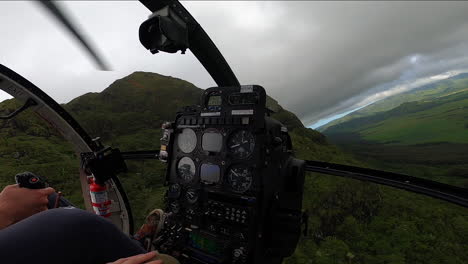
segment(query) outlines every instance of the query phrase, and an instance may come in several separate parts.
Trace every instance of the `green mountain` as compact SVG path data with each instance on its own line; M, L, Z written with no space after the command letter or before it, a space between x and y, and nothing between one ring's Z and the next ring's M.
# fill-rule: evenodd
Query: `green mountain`
M310 213L308 236L301 239L295 254L284 262L288 264L327 263L468 263L468 216L460 213L460 208L443 202L414 194L368 183L318 174L309 173L305 182L304 209ZM104 144L126 151L159 148L160 126L164 120L173 120L175 112L182 106L195 104L203 91L186 81L153 73L137 72L116 81L101 93L88 93L73 100L63 106L73 115L92 137L100 136ZM78 205L82 205L77 169L80 163L71 147L50 127L31 112L26 111L12 120L0 120L0 185L12 184L15 173L27 170L46 176L55 188L62 191L68 199ZM361 166L365 165L332 144L321 133L304 127L297 117L280 106L276 100L268 98L268 107L276 112L273 116L288 126L297 158L340 163ZM164 166L158 161L132 161L127 163L130 172L120 176L129 197L138 227L147 212L153 208L162 206ZM20 106L16 100L8 100L0 103L0 115L10 112Z
M388 143L409 145L410 144L421 144L442 142L459 143L468 143L468 91L463 91L433 100L406 102L390 110L373 114L365 117L357 118L330 127L323 132L333 138L335 134L342 133L358 133L362 140L384 144Z
M429 85L403 95L398 95L360 110L361 117L352 116L326 128L323 132L330 140L361 159L375 167L434 179L448 183L468 187L468 162L466 154L468 147L468 74L462 74L452 78ZM388 110L379 111L375 109L386 109L404 100L404 102L395 107Z
M353 119L369 116L379 112L384 112L399 106L404 103L418 101L433 100L453 94L465 91L468 91L468 73L462 73L452 77L431 83L400 94L395 95L369 105L361 109L347 115L339 119L335 120L316 129L322 132L328 128Z
M89 134L101 137L107 144L123 146L128 149L149 148L159 149L160 128L162 121L175 119L175 113L184 106L196 104L202 95L203 90L186 81L153 73L143 72L136 72L126 77L118 80L100 93L89 93L76 98L64 106L66 110L72 113ZM299 129L305 129L302 123L295 115L284 109L270 96L267 101L268 107L274 111L273 117L283 122L290 130ZM147 138L155 138L148 146ZM315 133L317 140L322 137L319 133ZM314 134L313 130L308 130L310 134ZM134 137L129 142L129 137Z

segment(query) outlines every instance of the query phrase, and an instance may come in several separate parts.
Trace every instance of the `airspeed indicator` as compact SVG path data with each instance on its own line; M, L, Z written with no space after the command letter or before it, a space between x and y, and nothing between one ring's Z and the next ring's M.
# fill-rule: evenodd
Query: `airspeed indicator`
M227 144L229 152L236 158L243 159L247 158L248 157L253 153L255 146L255 139L251 132L246 130L240 130L231 135L229 139Z

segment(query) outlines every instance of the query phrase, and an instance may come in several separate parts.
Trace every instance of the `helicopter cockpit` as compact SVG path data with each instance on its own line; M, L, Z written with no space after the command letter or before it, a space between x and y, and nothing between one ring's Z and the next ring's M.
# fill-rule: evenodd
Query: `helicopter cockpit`
M25 103L23 107L3 118L11 118L28 109L34 111L56 129L71 143L81 158L80 179L86 209L108 218L124 233L133 234L133 219L127 196L117 175L127 170L126 159L152 159L168 164L164 178L166 188L164 210L169 213L163 232L151 242L153 248L176 257L182 263L207 264L239 264L282 263L283 259L293 254L302 233L307 233L307 213L302 210L305 172L309 171L373 182L419 193L468 207L468 190L428 180L405 175L337 164L296 159L288 130L282 123L271 117L272 111L266 107L267 94L264 87L257 85L241 85L224 58L204 30L183 6L177 0L150 1L139 1L153 13L141 26L139 32L141 44L153 54L159 51L173 53L190 49L214 79L218 86L206 89L196 105L186 106L175 114L175 119L162 124L161 147L157 150L123 152L116 148L102 145L98 139L92 139L82 127L56 102L34 85L18 74L0 64L0 89ZM96 185L101 187L110 203L102 207L96 207L96 198L90 195L91 187ZM62 199L62 207L71 205ZM56 15L60 13L59 9L51 8Z

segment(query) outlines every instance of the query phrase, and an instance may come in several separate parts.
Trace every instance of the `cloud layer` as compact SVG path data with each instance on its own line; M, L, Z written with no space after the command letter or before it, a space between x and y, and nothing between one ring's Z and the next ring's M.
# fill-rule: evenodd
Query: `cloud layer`
M291 2L252 2L242 1L204 2L182 2L210 35L228 61L242 83L247 84L254 83L263 85L269 94L280 101L282 105L296 113L306 125L331 115L351 109L376 94L385 95L384 91L420 79L452 70L468 68L468 2L324 2L307 1ZM65 102L85 92L103 90L114 80L137 70L151 71L186 79L203 88L213 86L214 82L192 55L149 54L140 44L137 36L139 24L150 14L139 2L116 1L88 2L76 1L62 2L68 12L93 41L114 68L115 72L99 72L69 35L34 2L0 2L0 63L7 65L31 80L60 102Z

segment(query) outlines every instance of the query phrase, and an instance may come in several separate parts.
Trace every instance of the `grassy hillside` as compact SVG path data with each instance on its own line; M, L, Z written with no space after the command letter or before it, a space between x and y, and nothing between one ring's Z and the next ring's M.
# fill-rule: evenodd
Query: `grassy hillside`
M305 184L304 209L310 212L309 234L301 240L294 256L284 262L288 264L329 263L468 263L468 215L460 213L460 208L442 202L412 194L357 181L309 173ZM93 137L101 136L104 143L125 151L159 148L160 126L163 120L173 120L175 111L182 106L196 103L202 90L185 81L152 73L136 72L115 82L101 93L91 93L78 97L64 106L85 128ZM64 192L67 198L76 204L81 204L77 170L79 162L69 145L43 122L30 112L26 111L13 120L0 121L0 184L12 183L14 173L29 170L47 176L54 187ZM131 172L120 176L130 200L137 226L151 209L162 206L164 166L156 161L133 161L127 163ZM267 102L269 108L276 112L273 116L288 126L296 155L300 158L364 166L364 162L359 162L333 145L319 132L304 127L297 117L283 108L270 97ZM14 99L0 103L0 114L14 109L18 104Z
M450 78L425 85L407 92L395 95L374 103L343 117L318 128L319 131L324 131L328 128L341 123L354 119L369 116L373 114L390 110L399 106L404 103L418 101L424 102L425 101L432 101L439 98L461 92L468 92L468 73L462 73Z
M440 97L436 100L408 102L404 103L399 106L388 111L378 113L366 117L356 118L330 127L323 132L331 137L338 133L357 133L364 140L376 143L410 144L417 144L441 142L460 143L468 143L468 91L465 91Z
M468 141L468 80L465 73L454 77L422 88L410 93L385 100L381 103L382 109L400 101L404 96L408 100L416 98L423 98L417 101L407 101L389 110L377 112L345 121L329 127L323 131L330 140L360 159L373 167L397 172L410 174L460 186L468 187L468 161L467 157ZM372 105L361 110L361 113L372 113L377 108Z
M82 204L80 183L77 180L79 176L77 168L78 160L71 146L60 136L43 121L29 111L25 111L13 120L0 120L0 186L14 183L14 175L19 172L28 171L32 171L47 177L52 185L66 194L68 198L78 204ZM12 99L11 99L0 103L0 114L9 113L23 105Z

